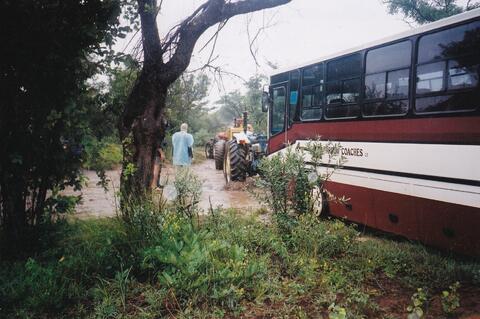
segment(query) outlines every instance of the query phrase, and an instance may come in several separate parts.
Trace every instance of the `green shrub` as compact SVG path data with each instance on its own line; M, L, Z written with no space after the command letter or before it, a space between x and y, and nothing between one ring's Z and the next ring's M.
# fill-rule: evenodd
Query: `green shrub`
M0 305L1 312L5 312L9 310L23 310L27 312L55 312L61 309L71 300L82 296L82 289L77 283L69 278L63 273L62 268L59 262L50 262L43 264L31 258L24 262L18 262L10 266L3 264L0 274L0 278L5 281L0 284L0 299L2 302Z
M311 213L316 211L322 200L326 200L325 182L329 180L334 171L342 165L345 160L340 154L340 145L329 142L323 142L318 139L314 141L310 141L304 146L294 146L287 148L286 152L263 158L259 166L260 176L256 183L258 190L255 195L270 207L277 225L285 235L289 234L290 228L296 224L296 217L306 213ZM333 200L345 201L344 197L338 198L330 194ZM325 165L332 168L325 169ZM304 161L309 162L307 166Z
M129 241L139 243L143 246L151 245L157 242L161 236L163 230L164 216L164 203L161 199L159 203L155 203L153 199L145 196L137 198L130 196L122 198L122 208L120 217L126 232Z
M310 214L305 214L300 216L298 225L292 229L292 233L290 243L294 246L296 251L302 251L309 252L310 257L323 259L339 257L349 252L350 248L355 244L355 240L358 234L353 228L338 220L332 221L320 221L317 216Z
M441 299L441 303L443 311L448 315L451 315L460 305L460 296L457 290L460 288L460 284L458 281L449 286L449 290L443 290L442 292Z
M360 262L358 265L362 267L369 267L371 271L380 270L389 277L397 279L412 288L421 287L427 287L433 290L443 289L446 282L466 281L478 285L478 274L480 274L480 266L478 262L464 260L450 256L445 255L437 251L428 249L423 245L404 242L399 242L374 239L357 244L354 254ZM366 261L371 261L367 266Z
M62 267L69 276L81 282L92 283L95 277L99 276L109 278L113 277L118 270L124 265L131 264L135 262L131 244L128 240L125 229L119 221L114 219L77 221L74 226L74 230L70 232L69 236L61 242L62 248L56 252L57 258L62 260Z
M181 167L176 170L174 185L176 192L175 198L173 202L176 213L192 221L194 217L198 219L199 208L198 206L201 194L201 189L202 183L198 176L188 167Z
M88 139L84 144L85 150L83 167L87 169L98 171L110 170L120 165L123 157L121 144L111 139L98 140L92 137Z
M200 146L203 150L203 148L207 141L214 137L215 134L213 133L208 132L206 129L203 128L193 134L195 142L195 145Z
M259 256L266 255L274 255L280 258L286 258L288 254L288 249L278 231L273 227L269 227L264 224L259 222L254 215L250 216L237 215L235 210L230 210L223 214L218 211L208 217L204 223L204 227L208 229L214 234L215 238L220 239L243 246L249 251Z
M176 298L186 304L187 302L200 303L206 302L221 305L231 309L237 307L241 299L248 296L248 292L254 289L256 278L264 276L266 272L265 263L249 258L247 251L243 247L215 238L212 233L205 230L197 231L188 219L174 215L169 215L164 227L162 238L155 247L145 249L144 254L143 267L155 273L160 285L168 287L174 291Z

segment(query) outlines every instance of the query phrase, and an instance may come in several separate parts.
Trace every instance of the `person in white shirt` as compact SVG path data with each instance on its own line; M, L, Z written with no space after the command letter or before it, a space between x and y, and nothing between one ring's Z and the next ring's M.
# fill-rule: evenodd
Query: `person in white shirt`
M189 147L191 151L193 146L194 140L191 134L187 133L188 129L188 124L184 123L180 127L180 131L173 134L172 138L173 154L173 165L180 166L187 166L191 165L192 158L189 154Z

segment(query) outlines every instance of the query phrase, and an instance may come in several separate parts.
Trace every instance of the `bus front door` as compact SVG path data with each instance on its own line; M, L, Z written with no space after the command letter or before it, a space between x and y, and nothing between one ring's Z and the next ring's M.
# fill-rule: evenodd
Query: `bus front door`
M270 111L269 122L269 153L272 153L282 148L286 145L287 140L286 131L287 111L286 96L287 89L286 91L287 82L275 85L270 87L270 95L272 98L272 106Z

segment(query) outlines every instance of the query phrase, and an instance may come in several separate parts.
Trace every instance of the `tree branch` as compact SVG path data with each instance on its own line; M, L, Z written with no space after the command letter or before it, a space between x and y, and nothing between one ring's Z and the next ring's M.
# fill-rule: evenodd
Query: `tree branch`
M175 52L165 66L166 75L167 79L167 83L171 83L188 67L195 44L199 38L209 27L228 19L236 15L257 11L289 3L292 0L246 0L234 2L225 2L225 0L210 0L201 6L201 10L197 10L186 20L184 24L180 25L176 31L178 38L177 46Z
M263 21L262 25L257 31L253 38L251 36L250 32L250 28L251 18L247 18L247 24L246 28L249 45L249 47L250 53L257 67L259 67L260 66L257 59L257 53L258 49L255 49L255 52L253 47L258 38L264 31L272 26L272 20L274 19L275 15L271 15L273 16L267 21L269 22L265 23L265 16L263 17Z
M158 63L162 64L162 49L160 44L160 40L157 26L156 22L156 18L158 13L156 0L138 0L138 10L140 17L142 32L142 39L144 58L144 63L147 67Z

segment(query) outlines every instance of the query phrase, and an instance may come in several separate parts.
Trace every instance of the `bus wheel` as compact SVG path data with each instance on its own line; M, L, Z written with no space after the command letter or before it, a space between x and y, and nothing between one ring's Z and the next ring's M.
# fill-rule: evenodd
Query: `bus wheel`
M217 141L214 146L214 155L215 167L217 170L221 170L223 169L223 165L225 149L225 141L221 139Z
M246 159L246 153L244 148L238 144L235 140L232 140L227 143L226 148L225 158L224 165L224 173L227 184L231 181L245 181L246 177L247 166Z
M312 197L314 200L313 207L313 212L316 216L320 217L324 217L328 216L329 213L328 198L327 192L323 190L324 191L320 190L317 186L313 190Z

